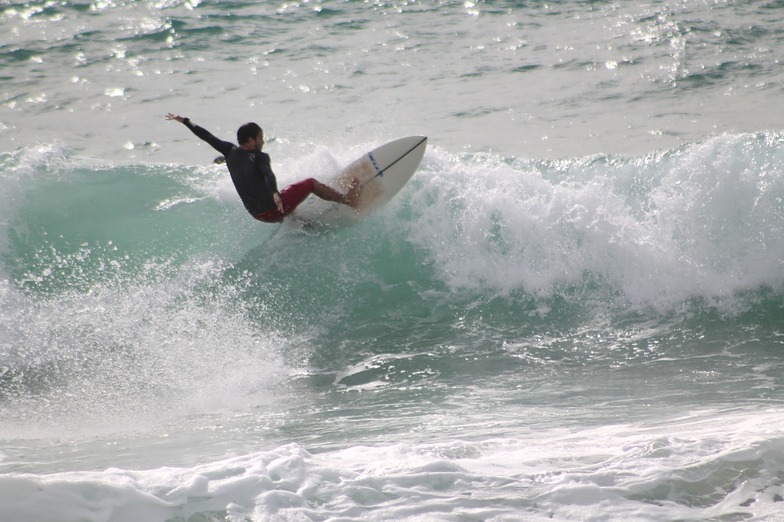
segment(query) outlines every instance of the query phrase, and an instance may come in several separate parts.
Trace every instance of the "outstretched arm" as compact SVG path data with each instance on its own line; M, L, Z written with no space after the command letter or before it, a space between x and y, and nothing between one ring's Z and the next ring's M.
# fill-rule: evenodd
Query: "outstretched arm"
M173 120L183 123L184 122L186 118L183 117L172 113L167 113L166 118L166 119L170 121Z
M197 136L208 143L216 150L225 156L235 147L232 143L221 140L217 138L205 129L192 123L189 118L176 115L172 113L168 113L165 118L170 121L174 120L184 124Z

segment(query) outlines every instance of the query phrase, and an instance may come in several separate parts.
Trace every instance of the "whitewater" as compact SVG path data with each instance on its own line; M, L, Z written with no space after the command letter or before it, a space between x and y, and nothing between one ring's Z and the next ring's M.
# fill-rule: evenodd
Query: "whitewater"
M36 0L0 3L0 449L0 522L521 521L784 521L784 175L782 3L773 1L363 1ZM280 186L310 176L326 179L369 149L405 135L427 135L429 146L418 172L396 198L361 224L335 230L258 223L247 215L217 154L181 125L164 119L167 112L184 115L228 141L247 120L261 124Z

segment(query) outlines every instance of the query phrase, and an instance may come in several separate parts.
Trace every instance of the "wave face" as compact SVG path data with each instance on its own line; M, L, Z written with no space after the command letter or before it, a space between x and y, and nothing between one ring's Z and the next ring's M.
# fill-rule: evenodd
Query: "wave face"
M131 520L150 509L160 521L188 513L263 520L300 513L309 518L371 512L390 519L404 516L391 497L422 511L433 501L440 511L456 507L436 492L461 487L481 496L501 486L522 494L506 508L477 497L457 503L457 509L496 518L550 512L573 517L573 503L584 497L609 499L618 514L647 505L650 518L703 516L708 509L764 513L777 507L780 484L768 482L769 465L781 470L779 435L753 432L772 419L764 404L780 400L779 329L782 291L782 135L762 133L725 136L644 157L598 156L556 161L538 161L430 148L416 177L386 208L359 226L334 230L260 225L245 215L222 167L141 166L84 167L53 147L2 156L4 216L0 397L4 439L39 446L40 471L58 472L48 478L13 473L25 469L12 443L6 451L5 482L39 504L77 492L79 500L63 504L77 520L96 496L124 506L111 520ZM288 171L326 175L342 154L322 149L286 164ZM45 448L52 437L71 439L74 450L64 461ZM732 495L701 494L693 489L729 488L739 473L751 475ZM645 472L644 456L658 462L641 483L623 483L622 475ZM243 480L253 480L245 508L233 504ZM721 427L728 416L747 427L725 439ZM122 441L123 454L95 449L108 440ZM614 489L598 485L605 473L615 477ZM97 471L62 472L85 462ZM583 465L544 465L568 457ZM115 467L151 467L149 472L124 471ZM440 500L418 498L423 487ZM6 513L21 508L9 498ZM220 459L227 450L242 457ZM543 434L556 445L542 447ZM502 480L491 469L507 469Z

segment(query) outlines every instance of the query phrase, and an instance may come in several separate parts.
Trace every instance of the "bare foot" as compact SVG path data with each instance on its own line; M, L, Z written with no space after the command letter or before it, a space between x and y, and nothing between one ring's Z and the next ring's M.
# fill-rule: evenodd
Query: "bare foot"
M361 186L358 178L353 178L350 187L346 196L347 201L349 205L355 208L358 204L358 200L361 190Z

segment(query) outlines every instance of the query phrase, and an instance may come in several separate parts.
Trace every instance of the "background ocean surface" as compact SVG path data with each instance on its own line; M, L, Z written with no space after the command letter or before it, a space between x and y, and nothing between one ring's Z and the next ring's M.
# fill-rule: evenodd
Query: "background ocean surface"
M784 54L784 1L393 1L5 0L0 12L0 522L416 521L784 521ZM429 148L415 177L384 210L352 228L320 231L262 224L248 217L215 153L180 124L164 120L166 112L182 113L226 140L247 120L261 123L280 185L313 175L324 179L371 147L410 134L429 135Z

